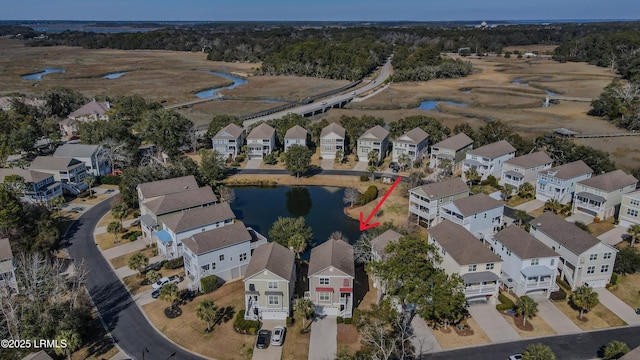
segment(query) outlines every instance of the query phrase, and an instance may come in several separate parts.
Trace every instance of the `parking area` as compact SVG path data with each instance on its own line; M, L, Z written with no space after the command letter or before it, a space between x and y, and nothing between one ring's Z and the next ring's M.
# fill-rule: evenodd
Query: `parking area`
M282 356L282 346L274 346L270 344L267 348L263 349L258 349L254 343L253 360L280 360ZM284 320L263 320L261 329L266 329L270 331L273 336L273 331L276 326L281 326L285 327L286 325ZM285 342L287 341L285 335Z
M475 304L471 304L468 309L470 314L476 321L493 343L499 342L516 341L521 339L518 333L511 327L500 313L496 309L494 304L486 303L479 303Z

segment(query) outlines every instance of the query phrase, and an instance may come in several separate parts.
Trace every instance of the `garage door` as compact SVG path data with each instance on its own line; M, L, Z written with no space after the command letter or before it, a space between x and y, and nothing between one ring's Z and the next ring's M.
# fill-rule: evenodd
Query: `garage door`
M316 307L316 314L320 315L337 316L339 315L339 309L335 307Z
M262 311L261 316L262 316L262 320L286 320L287 314L286 312L282 311Z
M591 280L587 281L589 287L596 288L603 288L606 286L607 280L603 280L605 279L601 280Z

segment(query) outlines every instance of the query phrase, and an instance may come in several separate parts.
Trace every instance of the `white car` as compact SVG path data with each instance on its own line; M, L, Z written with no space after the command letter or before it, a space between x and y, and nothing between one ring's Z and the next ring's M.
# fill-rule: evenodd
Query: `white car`
M512 355L507 359L512 360L519 360L523 359L523 355L521 354L514 354L516 355Z
M280 326L276 326L273 331L271 341L271 345L276 346L282 346L283 343L286 330L284 327Z
M168 277L164 277L162 278L153 284L152 283L152 287L154 290L158 290L161 288L166 284L170 282L170 280Z

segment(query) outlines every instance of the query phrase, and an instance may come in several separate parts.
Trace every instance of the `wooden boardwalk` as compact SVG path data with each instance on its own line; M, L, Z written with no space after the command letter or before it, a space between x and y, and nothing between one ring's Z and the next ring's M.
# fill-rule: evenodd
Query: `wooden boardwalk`
M640 136L640 132L625 132L621 133L580 133L575 135L569 138L596 138L615 137L636 136Z

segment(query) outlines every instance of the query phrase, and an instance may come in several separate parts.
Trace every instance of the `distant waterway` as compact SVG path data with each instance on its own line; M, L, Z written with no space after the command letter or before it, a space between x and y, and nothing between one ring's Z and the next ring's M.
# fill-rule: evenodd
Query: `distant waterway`
M115 73L111 73L104 76L102 77L105 79L115 79L119 78L127 72L117 72Z
M200 98L212 98L216 96L219 91L224 90L229 90L233 89L238 86L243 85L248 83L248 80L228 74L214 71L207 70L205 72L233 81L232 85L214 88L209 89L198 92L195 95Z
M22 79L27 80L32 80L38 81L42 80L42 76L49 74L56 73L64 73L66 69L62 68L44 68L42 71L35 73L22 76Z
M437 104L439 103L443 103L455 106L465 107L468 105L467 104L459 102L450 101L428 100L420 103L420 104L417 109L424 110L433 110L437 108Z

